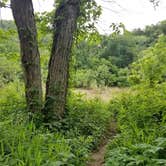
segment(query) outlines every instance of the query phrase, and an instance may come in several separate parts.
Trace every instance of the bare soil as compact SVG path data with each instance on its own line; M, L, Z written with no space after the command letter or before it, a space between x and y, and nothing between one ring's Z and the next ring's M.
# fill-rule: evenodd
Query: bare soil
M105 135L104 139L102 139L100 144L96 151L94 151L91 155L90 160L87 165L90 166L104 166L104 159L106 151L107 145L109 141L109 140L113 139L113 138L116 134L116 122L111 122L108 130Z

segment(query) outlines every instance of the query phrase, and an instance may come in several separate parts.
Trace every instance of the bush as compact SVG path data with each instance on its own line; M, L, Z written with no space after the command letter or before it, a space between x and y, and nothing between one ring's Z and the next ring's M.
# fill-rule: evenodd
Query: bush
M55 133L43 132L40 131L35 129L35 125L32 123L26 124L28 125L18 124L18 125L5 122L0 124L1 133L0 134L0 139L1 137L0 144L1 148L0 153L1 158L0 163L3 165L8 165L12 166L19 165L39 166L44 165L42 166L51 165L61 165L68 164L66 163L72 164L72 160L74 160L74 156L71 152L71 149L69 145L67 140L63 138L64 137L60 135Z
M123 68L119 69L112 65L113 66L108 66L104 64L100 65L100 63L96 69L84 69L78 70L76 71L74 76L72 77L74 78L72 81L74 87L79 88L104 87L109 87L113 86L124 87L129 86L128 79L127 79L129 71L128 68Z
M149 144L140 144L132 145L129 147L120 147L112 149L108 154L107 158L108 158L105 164L105 166L127 166L125 165L132 166L145 166L143 165L150 166L154 165L157 166L162 166L166 164L166 155L165 157L166 149L166 138L161 138L163 137L156 139L153 143L153 145Z
M151 86L152 86L159 83L165 82L166 79L165 78L166 69L165 65L166 61L166 36L161 36L158 41L155 45L142 52L143 56L139 57L138 60L131 65L131 73L129 77L129 80L131 84L136 84L145 83Z
M21 67L20 67L18 62L17 61L17 57L18 56L14 55L11 56L15 56L15 60L14 58L12 59L6 57L6 55L0 54L0 79L1 77L0 82L0 87L2 87L8 83L14 82L15 80L23 78L22 77Z
M118 72L117 81L116 82L116 86L121 87L125 87L129 86L129 83L127 77L128 77L129 69L127 68L122 68L124 69L119 69Z
M107 105L103 103L98 99L88 100L84 99L78 95L73 94L75 95L71 96L70 97L68 103L68 111L65 119L67 126L68 130L77 128L79 134L87 136L93 136L96 140L99 135L100 137L102 132L103 133L107 126L106 126L110 119L111 115L111 114L107 109Z
M23 117L26 111L24 89L22 83L18 82L15 81L15 82L7 84L7 85L2 88L0 88L0 122L6 120L10 120L12 119L14 121L21 121L22 118L22 120L26 117Z
M49 166L54 165L58 166L63 165L85 166L88 159L89 154L91 150L95 148L101 138L106 130L108 121L111 115L106 106L102 104L99 100L94 100L88 101L79 96L71 95L69 98L65 118L60 121L55 123L54 130L50 131L43 125L36 125L36 121L29 121L29 116L26 110L24 98L24 94L21 93L23 90L22 86L20 86L15 82L6 85L0 92L1 96L0 101L0 108L1 106L0 115L0 165L21 166L27 165L30 166Z
M159 165L166 164L166 158L161 156L165 151L166 123L166 84L160 84L153 88L144 87L136 89L124 94L110 103L109 109L113 111L117 120L118 127L119 133L114 140L109 143L108 149L106 157L106 165L114 165L118 166L129 165L154 165L158 166ZM158 140L164 141L164 144L154 143ZM159 139L160 137L163 139Z
M85 70L84 69L76 71L75 76L73 81L74 87L79 88L88 88L93 87L91 86L96 84L94 77L95 79L95 73L91 70Z
M152 137L156 137L160 134L158 131L161 127L165 125L165 120L166 98L165 93L166 95L166 87L163 83L163 85L160 85L155 88L144 88L130 92L127 94L122 95L121 97L110 103L110 110L114 111L117 115L117 119L119 128L119 130L123 133L127 132L126 136L127 134L132 140L132 144L134 141L147 142L151 140L152 139L156 139ZM130 140L129 138L128 141Z

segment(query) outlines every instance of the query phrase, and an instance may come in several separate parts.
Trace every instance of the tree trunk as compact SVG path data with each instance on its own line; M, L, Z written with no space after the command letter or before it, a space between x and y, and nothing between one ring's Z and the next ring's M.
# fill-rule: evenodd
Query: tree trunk
M64 113L66 101L66 97L68 85L69 71L69 65L70 55L72 44L74 33L76 31L76 27L77 19L79 15L80 11L80 0L64 0L59 6L56 11L55 15L54 26L54 30L53 43L50 61L49 62L49 68L46 86L46 102L44 111L45 111L46 116L46 120L50 121L54 121L62 117Z
M25 87L25 91L27 104L29 111L33 112L40 111L42 106L42 90L41 79L40 58L37 40L37 33L34 14L32 0L11 0L11 6L14 18L17 28L19 36L20 41L21 59L22 64L24 72Z

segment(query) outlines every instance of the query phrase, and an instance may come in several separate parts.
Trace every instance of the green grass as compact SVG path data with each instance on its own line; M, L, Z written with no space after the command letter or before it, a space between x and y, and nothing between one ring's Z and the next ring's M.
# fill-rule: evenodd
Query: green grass
M106 156L106 166L112 165L113 166L124 166L128 165L133 166L149 166L156 165L154 166L166 165L166 156L164 155L166 152L166 91L166 84L161 84L151 88L142 86L141 88L133 89L133 92L126 93L110 102L109 109L113 111L117 121L119 133L113 140L111 140L108 146Z
M73 94L69 95L66 110L65 118L58 122L55 122L54 128L50 131L41 124L40 117L37 118L37 122L35 119L30 121L28 111L26 110L23 90L22 86L18 86L18 83L11 83L0 89L0 95L1 93L0 102L0 165L5 166L58 166L62 165L75 166L83 166L87 163L89 156L90 151L95 148L96 148L99 143L101 138L104 134L106 130L108 122L110 121L111 115L110 111L108 111L107 105L96 99L92 100L87 100L83 98L79 95Z

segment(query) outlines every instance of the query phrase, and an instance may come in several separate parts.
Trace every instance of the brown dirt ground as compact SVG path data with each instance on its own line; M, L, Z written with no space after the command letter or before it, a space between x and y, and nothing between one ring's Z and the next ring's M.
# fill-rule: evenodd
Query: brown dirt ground
M111 122L108 130L106 134L105 133L106 137L102 140L101 139L101 143L97 150L92 153L90 159L90 160L87 165L90 166L104 166L104 158L106 151L107 145L110 139L114 137L116 133L116 124L115 122Z

